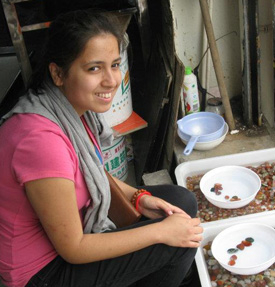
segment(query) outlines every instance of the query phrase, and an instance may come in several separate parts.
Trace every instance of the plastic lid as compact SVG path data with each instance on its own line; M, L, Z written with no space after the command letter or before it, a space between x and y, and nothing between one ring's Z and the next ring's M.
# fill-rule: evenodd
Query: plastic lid
M207 104L210 106L218 106L222 105L222 100L218 98L210 98L207 100Z
M190 66L186 66L185 69L185 75L189 75L192 74L192 68Z

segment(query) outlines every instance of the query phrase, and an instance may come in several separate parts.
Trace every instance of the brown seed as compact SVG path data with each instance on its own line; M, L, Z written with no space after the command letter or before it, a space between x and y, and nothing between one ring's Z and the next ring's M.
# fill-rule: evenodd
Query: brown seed
M234 260L234 262L237 258L237 256L236 255L232 255L230 258L230 260Z
M245 247L246 246L242 243L241 243L236 246L239 250L243 250Z

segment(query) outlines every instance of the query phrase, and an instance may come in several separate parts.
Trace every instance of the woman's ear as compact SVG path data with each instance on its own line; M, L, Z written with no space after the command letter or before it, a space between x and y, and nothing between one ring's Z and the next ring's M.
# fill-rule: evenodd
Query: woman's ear
M51 75L53 81L55 85L59 87L63 85L63 72L61 68L55 63L54 64L53 62L49 64L49 71Z

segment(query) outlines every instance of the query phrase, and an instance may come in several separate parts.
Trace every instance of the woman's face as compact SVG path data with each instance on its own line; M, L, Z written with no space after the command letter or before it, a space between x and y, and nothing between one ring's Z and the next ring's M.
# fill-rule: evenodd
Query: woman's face
M121 60L118 43L116 37L111 34L103 34L91 38L87 43L84 50L76 60L72 64L67 75L62 78L60 88L63 93L67 98L79 115L81 115L88 110L100 113L106 112L110 108L114 96L121 82L121 74L119 65Z

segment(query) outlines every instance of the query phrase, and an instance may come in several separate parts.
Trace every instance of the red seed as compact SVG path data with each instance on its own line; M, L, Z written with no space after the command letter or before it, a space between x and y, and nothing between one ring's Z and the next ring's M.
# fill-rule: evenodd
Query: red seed
M235 265L236 261L235 263L235 260L230 260L228 263L228 265L232 266Z
M252 245L252 243L248 241L244 240L243 239L242 244L247 247Z
M217 277L216 275L212 275L210 276L211 280L211 281L215 281Z

